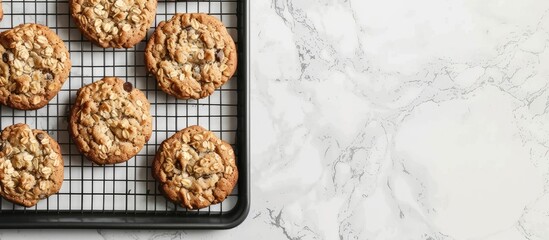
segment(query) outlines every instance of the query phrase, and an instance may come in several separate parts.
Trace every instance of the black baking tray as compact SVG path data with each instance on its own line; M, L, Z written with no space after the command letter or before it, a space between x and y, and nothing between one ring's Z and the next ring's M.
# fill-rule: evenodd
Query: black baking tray
M230 18L237 25L228 27L236 39L238 50L238 70L233 80L237 83L218 91L233 98L228 104L220 96L218 104L214 100L186 101L170 99L157 88L153 78L144 73L141 57L146 39L133 49L118 50L97 48L80 35L72 22L68 9L68 1L42 1L32 2L20 1L4 1L5 19L1 22L2 30L24 23L35 22L47 25L61 36L70 49L73 66L70 77L58 96L43 109L34 111L22 111L0 106L0 121L2 128L18 122L25 122L35 128L47 130L60 143L65 161L65 180L60 193L40 202L38 206L27 208L14 205L4 200L0 201L0 228L83 228L128 229L223 229L232 228L243 222L248 214L250 206L250 162L249 33L249 0L187 1L181 2L159 1L158 9L166 20L174 13L167 11L167 4L183 7L188 12L207 12L220 17ZM154 109L155 126L162 120L169 126L164 129L154 129L156 140L147 144L145 153L139 155L129 163L106 167L95 165L86 159L75 149L66 129L66 114L79 87L111 73L116 76L121 67L127 74L126 78L147 94ZM217 118L222 126L225 119L234 119L212 132L227 136L235 150L239 172L237 188L229 197L233 202L230 207L217 206L199 210L189 210L183 209L165 200L156 187L157 183L149 176L151 159L162 140L191 123L207 123L206 128ZM84 55L94 51L100 52L104 59L91 59L91 64ZM116 54L125 54L127 62L120 65L115 58ZM176 111L172 114L170 104L185 108L185 112ZM145 209L139 207L139 198L146 198ZM175 124L161 114L175 116ZM147 189L140 192L136 187L142 183ZM146 78L147 84L140 86L140 78ZM236 111L232 113L226 113L224 107ZM138 171L148 175L144 178L139 176ZM201 109L207 109L207 114L203 114ZM217 109L219 114L209 114ZM125 189L121 189L120 184L125 184ZM212 13L213 5L218 9ZM112 64L108 59L112 54ZM121 202L123 207L116 207ZM91 193L87 187L91 185ZM85 71L91 68L91 73Z

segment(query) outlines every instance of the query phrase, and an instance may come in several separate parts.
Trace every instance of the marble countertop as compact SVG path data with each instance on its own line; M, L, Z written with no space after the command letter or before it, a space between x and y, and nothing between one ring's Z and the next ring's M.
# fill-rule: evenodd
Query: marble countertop
M235 229L220 231L29 230L0 231L0 239L201 239L512 239L549 239L549 197L547 193L549 164L549 1L541 0L390 0L386 1L354 0L252 0L252 22L252 206L247 220Z

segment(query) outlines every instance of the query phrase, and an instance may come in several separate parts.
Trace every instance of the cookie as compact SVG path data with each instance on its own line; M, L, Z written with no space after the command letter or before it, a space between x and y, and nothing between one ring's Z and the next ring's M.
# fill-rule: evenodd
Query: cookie
M131 48L145 38L147 31L150 27L155 17L157 5L157 0L70 0L71 14L78 27L86 38L98 45L104 48L112 47L113 48Z
M58 143L44 131L31 129L28 125L20 123L7 127L1 132L0 139L0 195L11 202L28 207L34 206L40 200L59 192L63 181L63 159Z
M155 76L159 87L168 94L181 99L199 99L209 96L231 78L235 72L237 64L237 53L235 43L222 23L214 17L206 14L194 13L196 14L177 14L168 21L160 23L148 42L145 51L145 60L148 71Z
M76 101L71 110L69 122L69 132L81 152L89 159L97 164L113 164L127 161L138 153L149 139L152 133L152 118L150 112L150 104L144 94L130 83L114 77L108 77L83 87L77 93Z
M163 142L157 152L153 162L152 173L154 177L160 184L159 188L169 200L188 209L196 209L205 207L222 202L232 191L238 179L238 171L235 162L235 156L231 145L221 140L211 132L199 126L191 126L178 132Z
M24 24L0 33L0 54L2 58L0 62L0 103L17 109L26 110L38 109L46 105L59 91L69 75L71 67L68 50L62 40L52 31L48 27L37 24Z
M3 18L4 13L3 10L2 0L0 0L0 20L4 19Z

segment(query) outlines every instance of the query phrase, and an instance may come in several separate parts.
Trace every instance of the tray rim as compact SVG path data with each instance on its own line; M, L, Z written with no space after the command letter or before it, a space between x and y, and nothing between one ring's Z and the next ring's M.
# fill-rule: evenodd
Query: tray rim
M250 63L249 59L250 53L250 14L249 10L250 0L237 0L238 8L242 9L242 16L238 21L242 29L239 33L239 46L243 52L239 55L239 78L238 86L239 90L238 99L238 129L239 135L238 142L240 147L239 152L239 179L238 183L239 195L237 202L233 209L220 215L189 215L183 216L158 213L128 212L117 212L93 213L87 210L80 213L56 212L36 212L32 210L21 212L13 212L1 213L0 224L0 229L229 229L240 225L247 217L250 210L251 198L250 175L250 109Z

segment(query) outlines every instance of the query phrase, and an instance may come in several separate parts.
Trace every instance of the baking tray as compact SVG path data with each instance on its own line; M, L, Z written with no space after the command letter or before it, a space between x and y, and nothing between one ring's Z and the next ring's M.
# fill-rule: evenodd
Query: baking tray
M237 72L233 78L208 98L197 100L177 100L158 89L154 78L148 75L143 60L146 41L155 29L150 29L145 39L132 49L103 49L92 44L81 35L70 16L68 0L26 1L4 1L4 18L0 23L0 30L6 30L22 23L38 23L48 26L62 38L69 49L73 65L70 77L56 97L44 108L33 111L21 111L0 105L0 122L2 128L17 123L24 122L34 128L46 130L60 144L65 163L64 183L59 193L39 202L36 206L29 208L19 206L2 199L0 203L0 228L99 228L222 229L235 227L245 219L249 210L250 198L249 175L249 125L248 34L249 4L248 0L188 1L159 1L154 27L162 20L170 19L175 12L206 12L222 20L237 44L239 61ZM100 79L105 76L117 76L125 79L144 92L150 101L154 127L151 139L137 156L122 164L103 166L96 165L82 156L73 143L68 132L68 111L75 99L76 93L80 87ZM193 124L197 124L209 129L226 141L233 145L240 174L237 186L224 202L201 210L187 210L167 201L160 193L157 182L151 177L151 166L156 150L162 141L179 130Z

